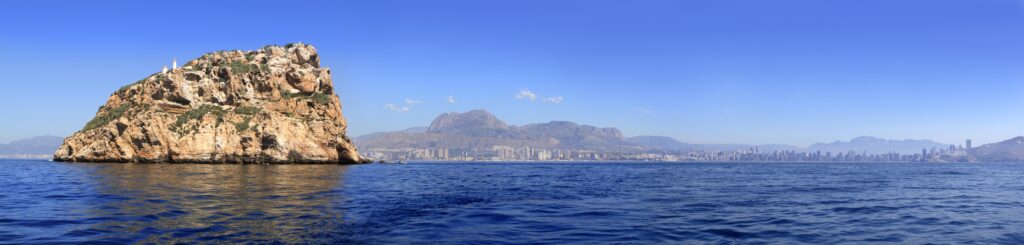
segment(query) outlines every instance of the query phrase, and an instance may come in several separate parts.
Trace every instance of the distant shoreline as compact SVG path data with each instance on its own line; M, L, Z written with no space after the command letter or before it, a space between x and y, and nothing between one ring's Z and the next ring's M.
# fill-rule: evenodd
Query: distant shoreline
M818 164L841 163L889 163L898 164L911 163L934 164L977 164L1000 163L1024 163L1024 162L930 162L908 161L654 161L632 160L558 160L550 161L528 160L480 160L470 161L448 160L406 160L405 163L497 163L678 163L682 164L689 163L779 163L809 163ZM375 162L372 164L403 164L398 162L385 162L383 163Z
M29 159L48 160L52 159L52 155L50 154L0 154L0 159Z
M623 163L629 164L634 162L639 164L646 163L683 164L692 163L755 163L759 164L790 163L826 164L837 163L883 163L902 164L911 163L934 164L957 164L961 163L968 164L1014 163L1024 163L1024 162L927 162L905 161L655 161L633 160L556 160L552 161L526 160L477 160L471 161L449 160L408 160L403 163L436 163L440 164L459 163L482 163L486 164L501 163L523 164L544 163L560 164L565 163L569 164L574 163L606 163L610 164ZM0 155L0 160L52 160L52 155L14 154L9 154L5 155ZM154 162L145 164L220 164L235 165L231 163L166 163ZM374 162L368 164L404 164L396 161L394 162ZM320 165L317 164L287 163L285 164L271 164L274 165Z

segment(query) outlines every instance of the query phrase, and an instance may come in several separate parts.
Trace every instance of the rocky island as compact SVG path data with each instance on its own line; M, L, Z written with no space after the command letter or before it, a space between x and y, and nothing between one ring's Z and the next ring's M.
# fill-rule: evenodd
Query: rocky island
M363 162L352 143L345 133L347 125L342 113L340 101L334 91L330 70L320 66L320 59L314 46L296 43L283 46L269 46L253 51L222 51L206 54L179 67L156 73L118 89L81 130L66 138L54 155L54 161L87 162L234 163L358 163Z

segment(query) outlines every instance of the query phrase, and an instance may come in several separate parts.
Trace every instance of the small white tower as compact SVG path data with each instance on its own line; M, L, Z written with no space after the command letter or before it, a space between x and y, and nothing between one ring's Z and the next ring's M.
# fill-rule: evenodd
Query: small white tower
M172 58L172 70L178 69L177 68L176 58Z
M165 64L162 68L162 69L161 73L164 74L166 74L168 71L168 69L166 65Z

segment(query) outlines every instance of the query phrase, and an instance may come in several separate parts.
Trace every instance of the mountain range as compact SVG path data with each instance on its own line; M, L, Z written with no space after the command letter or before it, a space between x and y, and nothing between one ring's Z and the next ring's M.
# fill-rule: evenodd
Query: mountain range
M53 154L56 149L63 143L63 138L54 136L38 136L35 137L13 141L7 144L0 144L0 155L46 155Z
M641 136L625 137L619 129L608 127L602 128L565 121L555 121L519 126L509 125L485 110L474 110L464 113L446 113L439 116L427 127L417 127L399 131L370 134L354 138L357 146L364 149L439 148L475 149L497 146L528 147L555 149L578 149L600 151L669 151L676 152L699 151L737 151L755 149L762 152L784 151L845 153L851 151L862 153L877 154L895 152L903 154L917 153L924 149L948 147L948 145L928 140L890 140L871 137L858 137L846 142L818 143L806 148L788 145L710 144L695 144L682 142L668 136Z
M801 151L802 148L795 146L779 144L754 145L746 144L695 144L682 142L670 137L664 136L634 136L624 139L629 143L649 149L668 151L738 151L756 149L760 151L770 152L775 151Z
M872 154L892 153L909 154L920 153L923 149L946 148L950 145L936 142L929 140L913 140L909 139L903 140L892 140L866 136L854 138L847 142L837 141L830 143L817 143L810 146L806 149L809 153L818 151L825 152L834 152L832 153L853 151L858 153L865 152Z
M583 149L607 151L620 151L639 150L641 147L627 143L620 130L613 128L602 128L565 121L557 121L519 126L510 125L484 110L475 110L463 113L446 113L439 116L426 128L413 128L401 131L378 133L353 138L359 148L387 148L391 149L408 148L443 148L476 149L498 146L572 149Z

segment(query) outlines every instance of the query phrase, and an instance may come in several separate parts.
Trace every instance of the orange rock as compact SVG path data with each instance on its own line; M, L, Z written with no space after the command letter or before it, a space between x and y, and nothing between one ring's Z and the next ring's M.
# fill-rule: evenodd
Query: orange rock
M224 51L207 54L186 63L187 69L176 69L165 74L157 73L116 91L82 130L68 137L54 155L55 161L106 162L232 163L359 163L363 161L345 133L347 124L342 114L339 98L334 94L330 71L319 66L319 58L314 47L303 44L290 44L286 46L268 46L256 51Z

